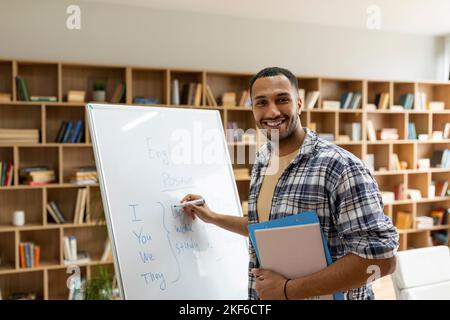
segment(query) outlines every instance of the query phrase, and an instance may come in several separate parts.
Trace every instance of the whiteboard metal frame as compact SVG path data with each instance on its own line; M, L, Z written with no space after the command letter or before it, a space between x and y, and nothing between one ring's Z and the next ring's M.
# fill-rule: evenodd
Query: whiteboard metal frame
M101 193L106 223L113 256L114 265L121 299L125 300L127 299L123 284L123 279L121 273L121 266L118 258L116 245L115 244L114 227L111 218L111 211L109 205L108 193L104 178L103 168L101 163L95 126L93 111L98 108L107 109L115 108L120 109L130 109L135 108L152 110L156 109L161 110L168 109L167 107L151 106L123 105L119 105L95 103L87 103L85 107L89 124L94 156L97 168L97 172L99 180L99 184ZM235 200L238 205L239 212L239 216L243 218L243 213L235 178L230 156L220 112L217 110L208 110L177 108L170 107L170 109L189 110L197 112L202 112L206 111L215 113L217 121L220 126L220 130L222 134L222 145L225 149L225 154L229 160L227 165L230 176L233 180L232 184ZM248 237L246 240L248 246Z

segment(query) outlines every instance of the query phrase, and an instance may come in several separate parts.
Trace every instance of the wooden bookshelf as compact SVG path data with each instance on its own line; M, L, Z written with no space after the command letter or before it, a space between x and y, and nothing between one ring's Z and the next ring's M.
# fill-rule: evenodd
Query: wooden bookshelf
M225 130L234 121L242 131L251 130L257 135L254 141L233 140L228 142L230 154L233 158L239 195L242 202L248 201L251 165L256 150L264 141L256 126L250 106L209 106L205 97L206 85L210 87L217 102L224 92L236 92L238 105L240 93L247 89L251 73L198 70L185 70L146 66L101 65L43 61L23 61L11 59L0 59L0 92L11 94L11 102L0 102L0 128L37 129L40 133L39 144L0 144L0 161L12 161L15 167L13 185L8 187L0 187L0 285L4 298L16 291L34 291L39 299L66 299L68 295L66 268L63 263L62 241L64 236L73 234L78 237L80 250L88 251L93 261L81 266L82 277L88 279L94 275L98 265L105 265L113 274L114 264L99 261L107 235L106 227L95 222L103 212L99 185L81 186L70 184L75 167L95 165L89 131L86 125L82 143L57 143L56 136L63 120L87 120L83 103L66 101L68 90L86 90L86 101L92 100L92 84L97 80L106 81L106 97L109 102L116 85L121 82L126 85L126 93L122 103L132 104L136 96L157 99L157 105L164 107L195 108L219 110ZM301 115L302 124L310 128L314 122L317 132L333 134L335 143L362 159L368 154L375 154L374 176L381 191L391 191L395 184L404 183L406 187L421 190L423 198L419 200L398 200L385 205L384 212L396 222L397 211L410 211L414 222L418 216L429 216L434 208L450 207L450 197L427 197L430 181L450 180L450 169L436 168L417 170L418 159L433 156L433 151L450 148L450 140L408 140L408 123L414 121L417 133L430 135L435 131L443 131L445 123L450 122L450 82L428 81L403 81L333 78L308 75L298 75L299 87L309 91L320 91L320 97L314 108L309 110L303 109ZM30 165L47 165L56 172L57 182L42 186L22 185L18 178L19 169ZM438 111L409 110L393 111L389 107L400 104L401 95L411 93L415 98L417 92L425 92L429 101L443 101L446 109ZM419 230L415 228L400 230L400 249L428 246L430 234L450 230L449 225ZM172 105L172 81L178 79L180 94L185 84L197 83L202 85L200 105ZM20 241L33 241L41 246L41 264L38 268L24 269L19 267L18 245ZM362 93L361 108L355 109L322 110L323 100L338 100L345 91ZM31 95L57 96L58 102L33 102L19 101L15 79L18 74L26 79ZM87 213L91 221L80 225L72 223L78 188L88 188ZM371 120L376 129L390 127L398 129L400 140L368 141L366 130L367 120ZM46 211L47 201L56 201L68 220L67 224L54 224ZM358 123L361 127L360 139L347 141L338 140L349 123ZM383 110L368 110L366 105L375 103L376 95L382 93L389 93L388 108ZM20 209L26 212L26 226L16 227L11 225L12 211ZM408 165L405 170L393 170L391 163L394 152ZM244 153L244 163L236 164L239 153Z

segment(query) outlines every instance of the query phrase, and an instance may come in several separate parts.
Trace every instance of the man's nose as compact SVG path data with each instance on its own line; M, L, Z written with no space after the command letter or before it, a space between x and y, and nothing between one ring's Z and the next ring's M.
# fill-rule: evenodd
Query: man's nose
M281 115L280 110L279 110L277 105L272 101L270 101L267 109L267 113L265 114L265 118L271 118L271 119L279 117Z

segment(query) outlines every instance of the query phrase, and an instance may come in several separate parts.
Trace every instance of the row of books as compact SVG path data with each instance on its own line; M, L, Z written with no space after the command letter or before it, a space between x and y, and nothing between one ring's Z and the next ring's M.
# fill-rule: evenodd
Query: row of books
M21 268L35 268L39 267L40 259L40 246L34 244L34 242L21 242L19 245L19 256Z
M48 202L46 207L47 209L47 211L53 219L57 224L61 224L66 223L66 219L59 206L53 201L49 201L51 202Z
M82 141L84 130L84 120L77 120L75 121L64 121L62 122L55 140L58 143L78 143Z
M432 226L448 225L450 216L450 208L436 208L431 211L430 216L422 216L416 217L416 225L414 226L413 223L412 213L408 211L397 211L395 215L395 226L399 229L410 229L415 227L417 229L426 229L434 227Z
M76 236L72 235L68 236L63 237L63 245L64 263L65 265L89 263L91 260L89 254L85 251L79 251L78 248L77 240Z
M447 149L443 150L437 150L433 151L433 155L431 159L431 166L436 168L449 169L450 169L450 149Z
M18 96L20 101L24 101L43 102L57 102L57 97L55 96L42 96L30 95L30 94L27 82L24 78L20 76L16 76L16 81Z
M14 166L12 161L0 161L0 186L12 186L13 182L14 170Z
M0 129L0 144L4 144L9 143L9 144L20 143L39 143L39 130L35 129Z
M381 110L388 109L389 105L390 95L389 93L383 92L384 93L380 93L376 94L375 100L375 104L377 108L377 109Z
M24 167L19 170L19 177L22 184L33 185L43 185L55 182L56 178L55 171L48 168L48 166L35 166L31 167Z
M183 84L183 86L180 91L180 84L178 79L174 79L172 82L171 99L171 103L175 105L188 105L199 106L201 105L202 91L202 84L200 83L192 82Z

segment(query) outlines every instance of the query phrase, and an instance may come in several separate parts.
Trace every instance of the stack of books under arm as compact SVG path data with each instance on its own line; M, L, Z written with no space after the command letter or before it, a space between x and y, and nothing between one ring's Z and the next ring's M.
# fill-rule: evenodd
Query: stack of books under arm
M95 166L90 166L86 167L82 167L78 168L76 172L74 177L72 177L71 182L72 183L79 185L84 185L97 184L98 180L97 171Z
M45 185L56 181L56 178L54 170L50 170L47 166L36 166L34 167L29 167L21 168L19 172L20 179L22 184L32 185Z
M39 143L39 130L35 129L0 129L0 144L16 144Z
M77 240L76 236L72 235L70 236L65 236L64 239L63 252L64 250L64 264L66 265L79 264L85 264L90 262L91 260L88 253L83 251L78 251L77 244Z
M40 259L40 247L32 242L21 242L19 245L19 255L21 268L35 268L39 267Z

